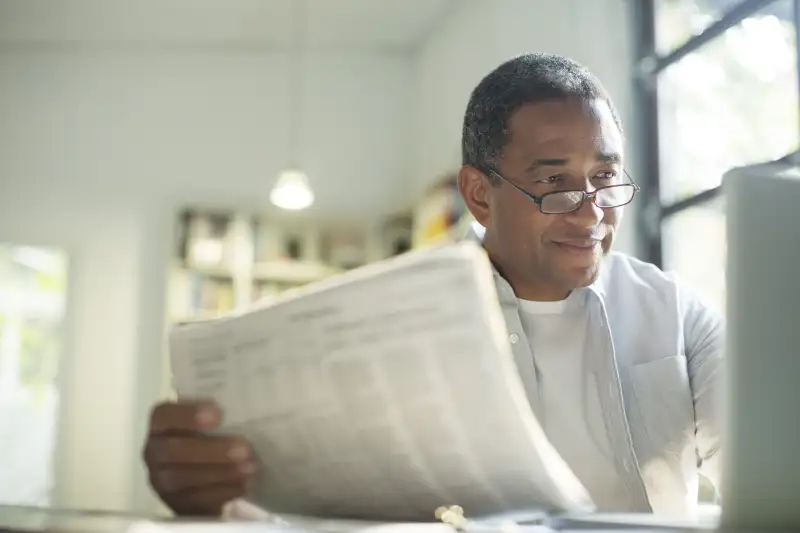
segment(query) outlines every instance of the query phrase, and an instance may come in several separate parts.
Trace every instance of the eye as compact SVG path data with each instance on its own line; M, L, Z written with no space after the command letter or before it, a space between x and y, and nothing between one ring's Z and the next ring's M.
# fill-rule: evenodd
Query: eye
M538 181L538 183L548 184L552 184L556 183L562 179L562 175L558 174L560 175L554 175Z
M595 177L596 179L605 180L609 180L613 179L617 177L617 172L613 171L600 171Z

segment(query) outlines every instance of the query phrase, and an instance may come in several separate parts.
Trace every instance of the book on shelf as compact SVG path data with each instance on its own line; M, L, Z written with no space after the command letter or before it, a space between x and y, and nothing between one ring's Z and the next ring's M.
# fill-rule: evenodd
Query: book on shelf
M263 462L263 474L246 501L279 515L386 521L432 521L436 509L457 504L471 517L494 516L510 513L586 513L594 507L586 491L546 437L531 408L513 358L486 254L478 245L467 242L412 252L282 293L267 304L228 317L173 328L169 338L175 389L181 398L213 398L225 412L223 432L246 436Z

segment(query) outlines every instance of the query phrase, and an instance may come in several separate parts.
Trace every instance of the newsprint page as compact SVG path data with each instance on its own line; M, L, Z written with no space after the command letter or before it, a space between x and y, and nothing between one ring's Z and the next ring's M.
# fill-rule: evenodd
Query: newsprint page
M546 438L529 405L511 353L486 254L477 244L467 242L410 253L290 292L269 303L237 315L175 327L169 336L174 382L180 398L214 399L224 411L223 433L238 434L250 440L263 466L251 501L275 513L388 521L433 521L437 506L460 505L468 517L489 516L520 510L584 513L594 508L588 494Z

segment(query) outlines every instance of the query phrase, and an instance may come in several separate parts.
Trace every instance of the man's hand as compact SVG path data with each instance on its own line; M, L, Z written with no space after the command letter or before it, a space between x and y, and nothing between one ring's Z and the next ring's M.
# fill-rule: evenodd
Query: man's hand
M143 454L148 470L151 485L165 503L178 515L203 516L218 515L225 503L244 494L258 466L248 441L238 437L205 435L203 431L218 427L222 419L221 410L212 403L160 403L152 411L149 431Z

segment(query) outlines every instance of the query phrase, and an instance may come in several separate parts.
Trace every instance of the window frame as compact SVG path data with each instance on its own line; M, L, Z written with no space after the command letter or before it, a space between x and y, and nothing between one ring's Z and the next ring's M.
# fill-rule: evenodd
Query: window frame
M639 113L638 127L641 143L639 148L642 158L641 170L644 179L640 179L642 207L639 212L640 232L637 243L643 259L663 268L664 252L662 238L662 229L665 222L673 216L695 206L708 204L720 195L722 187L718 186L672 203L665 203L661 201L660 148L659 101L657 88L659 76L665 69L701 47L719 37L746 18L763 9L784 0L740 0L702 32L666 54L657 54L657 0L633 0L634 41L638 54L634 57L635 87ZM792 0L792 15L795 26L795 42L797 62L797 85L800 90L800 0Z

